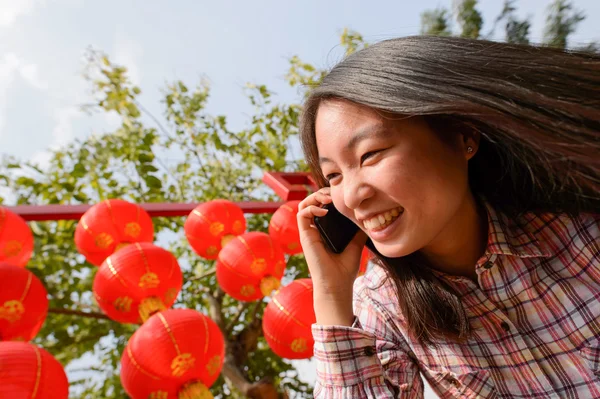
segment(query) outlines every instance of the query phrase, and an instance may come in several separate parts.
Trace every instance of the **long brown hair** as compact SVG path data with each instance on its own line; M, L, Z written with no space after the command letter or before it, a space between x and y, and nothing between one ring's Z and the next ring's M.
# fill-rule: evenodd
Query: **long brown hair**
M315 136L315 118L320 102L329 99L343 99L389 113L407 116L422 115L441 137L457 131L476 130L481 134L480 148L469 164L469 184L472 191L485 197L493 207L513 217L528 211L566 212L570 214L600 212L600 56L589 53L579 53L550 48L449 37L413 36L380 42L351 55L332 69L319 86L312 89L305 103L300 126L300 137L305 157L320 185L325 187L326 181L321 172ZM430 344L439 339L463 340L470 334L469 323L459 296L447 285L429 272L425 261L416 253L406 257L390 259L379 255L379 263L396 283L400 307L412 334L423 343Z

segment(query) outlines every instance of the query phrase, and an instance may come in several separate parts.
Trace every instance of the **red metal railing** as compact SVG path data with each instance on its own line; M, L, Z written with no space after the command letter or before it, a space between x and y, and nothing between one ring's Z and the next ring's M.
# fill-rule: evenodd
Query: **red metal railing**
M318 188L308 173L298 172L291 173L277 172L264 172L263 182L273 189L284 201L301 200ZM25 205L6 207L11 211L19 215L28 221L74 220L78 220L92 205ZM186 216L199 204L193 203L145 203L140 205L148 212L151 217L169 217ZM266 202L254 201L252 202L241 202L237 203L244 213L273 213L285 202Z

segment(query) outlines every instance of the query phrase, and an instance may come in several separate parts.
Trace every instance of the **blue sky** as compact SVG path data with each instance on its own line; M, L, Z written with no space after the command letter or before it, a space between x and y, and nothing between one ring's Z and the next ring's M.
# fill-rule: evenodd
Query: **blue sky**
M419 33L420 13L425 9L451 5L453 0L389 1L369 1L345 0L288 2L280 1L209 1L106 0L102 1L70 0L0 0L0 153L43 162L47 159L47 150L79 137L111 129L119 121L109 115L92 117L79 111L81 105L90 101L89 87L81 76L84 65L82 54L90 46L105 52L115 61L129 68L133 81L144 90L140 101L155 115L162 116L161 90L167 82L180 79L192 86L202 78L207 78L213 88L208 111L227 115L233 128L244 126L252 110L241 91L246 82L265 84L277 93L279 101L298 101L298 94L284 82L289 57L296 55L320 67L331 67L340 59L339 36L344 26L359 31L369 42ZM600 39L600 0L574 0L576 7L586 12L588 18L581 23L571 41L581 43ZM516 2L521 16L532 15L532 40L541 41L547 0L522 0ZM500 11L503 0L482 0L478 3L486 22L484 33L488 31L490 22ZM315 373L311 364L303 364L302 369L307 380L312 381Z
M246 82L264 83L278 94L281 101L297 101L297 93L286 85L283 79L290 57L295 54L319 67L330 67L340 59L339 34L344 27L356 29L369 41L419 33L419 14L426 8L451 5L452 0L390 1L311 1L295 2L269 1L242 2L224 1L160 1L0 0L0 153L44 161L47 148L66 143L73 138L109 129L117 123L113 116L91 117L79 111L79 106L89 101L89 87L81 76L84 64L82 56L88 46L104 51L114 60L129 67L133 79L143 90L142 103L155 114L161 116L160 93L166 82L180 78L191 86L204 76L213 86L209 110L229 117L233 127L242 127L252 110L243 96L242 89ZM575 5L589 15L572 38L579 43L600 38L600 31L595 27L600 17L600 2L593 0L575 0ZM522 0L517 4L521 15L533 15L533 40L542 40L543 15L549 0ZM483 0L479 6L486 21L490 21L502 7L502 0Z

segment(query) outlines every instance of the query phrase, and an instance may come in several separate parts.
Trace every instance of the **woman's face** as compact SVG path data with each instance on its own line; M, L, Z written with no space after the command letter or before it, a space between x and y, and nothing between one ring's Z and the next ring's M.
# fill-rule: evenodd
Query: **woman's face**
M450 139L442 140L421 117L402 118L383 115L369 108L341 100L322 101L318 109L315 129L321 169L330 184L333 202L337 209L367 233L380 253L388 257L405 256L433 245L464 204L469 193L467 168L469 159L476 151L467 152L467 147L471 146L475 151L477 145L459 134L453 134Z

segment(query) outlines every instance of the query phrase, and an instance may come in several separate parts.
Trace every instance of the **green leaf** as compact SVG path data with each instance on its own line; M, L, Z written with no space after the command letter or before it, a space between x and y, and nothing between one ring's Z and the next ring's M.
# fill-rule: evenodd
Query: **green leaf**
M144 164L141 166L141 170L145 173L149 173L158 171L158 167L157 169L154 165L148 164Z
M73 195L73 198L82 203L86 203L87 199L87 197L83 194L81 194L77 193Z
M85 175L87 172L87 170L83 164L79 163L78 163L74 166L72 174L75 177L79 178L85 176Z
M148 186L148 187L158 189L162 188L162 183L159 179L152 175L148 175L144 177L144 179L145 181Z
M140 153L138 156L138 160L142 163L146 163L151 162L154 160L154 156L151 154L144 153Z

